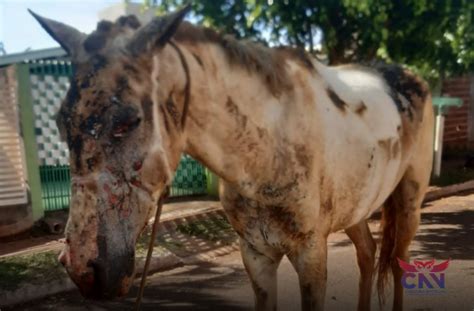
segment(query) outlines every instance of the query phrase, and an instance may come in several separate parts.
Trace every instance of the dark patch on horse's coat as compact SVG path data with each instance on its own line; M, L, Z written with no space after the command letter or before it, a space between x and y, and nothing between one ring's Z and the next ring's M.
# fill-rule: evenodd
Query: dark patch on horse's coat
M367 109L367 107L364 102L361 101L359 105L356 109L355 111L358 115L362 115Z
M97 243L98 257L88 264L94 269L94 285L99 286L103 289L106 288L107 292L102 293L106 297L115 297L120 289L122 279L127 276L132 276L134 269L134 264L135 252L128 241L124 240L124 244L119 247L114 243L107 243L110 238L110 233L114 230L119 230L124 233L125 223L119 222L103 213L99 213ZM103 292L99 290L97 292Z
M334 92L331 88L327 88L326 91L333 104L339 109L342 111L345 111L345 106L347 106L347 104Z
M90 157L92 158L88 158L86 161L87 166L89 171L93 171L94 168L97 163L97 161L96 157Z
M66 105L70 108L80 101L81 97L77 83L77 81L76 79L72 79L70 83L70 87L66 95Z
M138 79L139 79L140 73L138 69L133 66L133 65L129 63L125 63L123 67L125 72L127 72L127 74L129 74L133 76L133 78Z
M258 192L264 196L270 198L281 198L287 195L292 191L298 186L298 182L295 180L291 182L290 182L285 185L281 186L277 186L272 183L264 184L259 188Z
M302 308L304 310L315 310L316 308L316 302L313 297L312 288L311 284L305 284L301 286L301 290Z
M105 56L97 54L97 55L92 56L90 60L93 66L93 69L95 73L104 68L107 66L108 62Z
M151 96L145 95L141 100L141 106L143 111L143 115L144 121L147 125L151 126L153 123L153 103L150 97Z
M274 223L278 224L281 229L287 238L288 238L293 242L303 242L307 240L309 236L313 235L313 231L306 232L302 232L296 220L296 214L294 211L290 211L286 208L281 206L269 206L265 207L270 211L270 217Z
M116 80L116 85L115 92L116 96L121 97L123 92L130 89L127 77L123 76L124 75L120 75L116 77L115 82Z
M383 139L378 141L378 145L383 149L384 149L386 153L390 156L391 154L391 143L390 139Z
M259 304L258 308L265 309L265 307L268 301L268 293L261 287L252 279L252 286L257 297L257 301ZM247 270L248 274L251 275L249 272L249 270Z
M71 145L70 143L69 148L74 154L75 156L75 162L76 170L81 170L81 156L83 145L83 140L81 136L79 134L72 139Z
M170 131L170 127L166 112L165 113L165 109L160 104L159 108L162 115L164 121L165 129L169 134Z
M90 79L86 77L86 78L81 81L80 85L80 89L85 89L90 87Z
M179 127L180 123L179 113L174 101L172 94L171 93L165 103L166 109L170 115L173 121L173 122L177 128Z
M201 58L195 53L192 53L193 56L201 67L204 69L204 65Z
M392 147L392 158L396 158L398 155L400 151L400 142L398 141L394 143Z
M298 163L304 170L306 178L309 178L312 167L311 158L312 160L312 156L309 151L308 153L307 147L303 144L299 145L295 145L294 149L295 153L295 156Z
M372 165L374 158L374 154L372 150L372 154L371 154L368 166L369 169L370 167L371 169Z
M185 128L189 108L191 92L191 80L189 66L183 53L181 49L172 41L168 42L175 50L178 54L183 69L185 73L186 80L184 92L185 92L184 96L183 108L181 116L180 125L181 129Z
M238 107L234 102L230 96L228 96L226 103L226 108L229 113L234 117L238 125L243 129L245 128L248 120L246 116L241 113Z
M421 115L422 106L417 105L417 101L424 103L428 95L428 89L425 83L411 73L403 69L401 66L397 65L380 64L374 67L380 72L390 89L389 95L391 96L399 112L406 112L410 120L413 122L414 112ZM400 95L407 99L410 104L410 107L404 107L402 101L399 97Z

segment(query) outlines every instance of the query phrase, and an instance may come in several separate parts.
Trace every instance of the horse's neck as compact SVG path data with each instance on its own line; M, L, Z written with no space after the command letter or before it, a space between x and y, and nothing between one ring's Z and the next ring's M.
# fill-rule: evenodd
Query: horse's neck
M295 180L290 163L295 163L296 150L305 147L291 138L305 136L301 133L291 133L296 128L305 128L296 120L291 118L292 112L288 102L294 99L284 94L274 97L262 77L239 66L228 64L226 58L218 48L203 50L198 49L189 54L191 78L191 100L186 128L187 144L185 152L199 160L226 181L234 185L244 192L251 194L261 191L263 187L275 182L284 188Z
M267 160L274 152L276 143L273 135L275 123L272 118L275 111L270 111L269 107L276 99L267 91L261 78L236 65L232 66L228 64L226 58L217 48L207 48L204 53L200 53L201 49L192 52L200 59L200 64L191 56L191 103L189 109L187 129L187 147L185 151L202 162L226 181L233 183L244 183L255 179L270 163L263 163L263 159Z

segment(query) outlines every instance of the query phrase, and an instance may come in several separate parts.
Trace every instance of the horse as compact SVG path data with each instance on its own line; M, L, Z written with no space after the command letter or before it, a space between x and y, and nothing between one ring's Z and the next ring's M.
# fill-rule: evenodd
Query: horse
M182 20L190 9L186 7L172 13L156 17L143 26L134 15L120 17L115 22L101 21L93 32L87 35L67 25L32 13L41 25L68 53L74 66L70 87L58 113L57 124L62 138L69 146L72 194L64 248L58 258L83 295L92 298L110 298L127 295L134 276L135 245L137 238L156 208L156 203L170 181L183 153L189 154L217 174L222 179L221 202L229 221L239 236L242 259L254 291L256 310L275 310L277 290L276 272L282 257L287 256L298 274L303 310L323 310L327 278L327 238L330 233L343 229L354 243L360 272L358 310L369 310L374 272L378 270L377 286L381 299L391 270L393 277L394 291L393 310L401 310L403 305L402 271L396 259L408 261L408 250L419 223L422 200L428 186L432 164L433 114L429 89L424 81L401 66L391 64L371 66L351 65L327 66L301 49L286 47L270 48L258 43L235 38ZM382 244L377 265L375 260L376 244L367 224L367 218L382 208Z

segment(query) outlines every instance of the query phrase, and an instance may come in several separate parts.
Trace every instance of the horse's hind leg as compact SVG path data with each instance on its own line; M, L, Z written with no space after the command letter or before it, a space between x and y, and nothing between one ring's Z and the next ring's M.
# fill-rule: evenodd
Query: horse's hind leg
M403 271L398 264L397 258L407 262L409 261L409 247L411 242L415 236L420 220L421 205L428 185L429 169L422 166L410 166L394 191L385 204L383 214L383 220L384 224L382 245L379 263L379 279L378 283L379 293L383 300L383 293L384 285L389 267L393 273L394 293L393 310L403 310L403 290L401 279L403 275Z
M359 291L358 310L370 310L373 275L375 267L375 260L376 244L373 238L367 223L365 219L359 223L349 228L345 229L346 233L352 241L356 249L357 259L360 272L359 287Z
M247 242L241 238L240 241L240 246L243 262L248 275L251 281L255 296L255 310L276 310L277 298L277 269L283 255L276 254L275 256L270 257L261 253L256 250Z
M396 229L395 246L393 251L394 257L391 263L391 267L393 275L394 285L394 297L393 310L403 310L403 288L401 283L401 279L403 275L403 271L400 267L396 258L399 258L405 261L409 262L409 247L416 233L420 220L421 207L425 192L428 186L428 182L426 177L421 181L417 173L418 168L410 168L407 172L399 185L398 190L401 196L401 205L396 212Z

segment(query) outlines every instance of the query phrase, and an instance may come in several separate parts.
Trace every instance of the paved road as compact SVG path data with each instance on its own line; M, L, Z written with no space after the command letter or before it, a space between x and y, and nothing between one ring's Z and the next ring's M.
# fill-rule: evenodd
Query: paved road
M424 208L422 216L422 224L412 248L413 258L442 260L452 258L450 266L446 271L446 289L444 293L435 295L418 294L414 295L406 294L405 310L474 310L474 195L466 195L437 201ZM204 262L153 275L149 280L144 299L143 310L251 310L253 305L253 295L242 266L239 253L235 252L208 262ZM329 270L326 310L355 310L357 301L357 286L358 272L355 264L353 247L344 234L335 234L331 239L329 255ZM133 306L133 298L128 298L120 301L104 303L95 303L84 301L77 293L73 292L47 298L40 301L17 307L12 310L64 310L68 311L99 310L130 310ZM296 275L288 261L284 260L279 270L279 310L299 310L300 301ZM376 299L373 298L373 309L378 310ZM375 231L376 227L374 222L370 227ZM134 287L130 297L137 293Z

